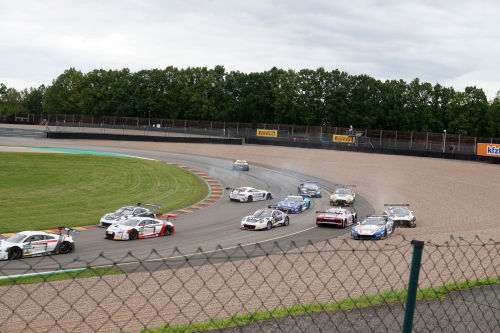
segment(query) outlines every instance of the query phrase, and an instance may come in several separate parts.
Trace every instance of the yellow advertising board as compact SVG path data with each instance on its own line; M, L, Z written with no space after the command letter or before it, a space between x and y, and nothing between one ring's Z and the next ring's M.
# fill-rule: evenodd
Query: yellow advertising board
M477 146L477 154L479 155L500 157L500 144L492 144L482 143L478 143Z
M335 135L334 133L333 138L333 142L351 143L354 143L355 141L355 137L351 136L343 135Z
M275 130L259 129L257 129L257 136L270 137L277 137L277 132L279 131Z

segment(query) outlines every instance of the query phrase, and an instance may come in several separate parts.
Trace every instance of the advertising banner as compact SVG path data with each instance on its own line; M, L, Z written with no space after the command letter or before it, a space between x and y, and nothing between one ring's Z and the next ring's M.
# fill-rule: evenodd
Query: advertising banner
M278 135L277 130L258 129L257 129L257 136L270 137L277 137Z
M333 142L351 143L354 143L355 141L355 137L351 136L343 135L335 135L334 133L333 138Z
M500 144L492 144L482 143L478 143L477 146L477 154L479 155L500 157Z

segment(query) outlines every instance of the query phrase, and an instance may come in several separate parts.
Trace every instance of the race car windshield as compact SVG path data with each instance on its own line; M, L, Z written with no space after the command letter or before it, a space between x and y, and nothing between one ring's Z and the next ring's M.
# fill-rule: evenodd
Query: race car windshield
M384 219L374 218L370 218L365 220L360 224L365 225L371 225L380 226L385 225L385 221Z
M283 200L285 202L301 202L303 200L302 197L288 197Z
M16 243L20 243L25 237L26 239L26 235L19 233L16 234L6 239L7 242Z
M268 210L257 210L253 215L253 217L260 218L266 217L270 217L272 215L272 211Z
M138 221L134 219L130 219L120 223L121 224L125 226L136 226L138 223Z
M118 209L115 213L115 214L120 215L132 215L133 212L134 211L129 208L122 208Z
M303 185L305 186L304 187L309 190L317 190L319 188L317 184L315 183L307 183Z
M390 212L391 214L400 215L406 215L408 214L408 210L406 208L396 207L398 208L393 208Z
M350 194L350 190L348 189L337 189L335 192L335 194L344 195L348 195Z

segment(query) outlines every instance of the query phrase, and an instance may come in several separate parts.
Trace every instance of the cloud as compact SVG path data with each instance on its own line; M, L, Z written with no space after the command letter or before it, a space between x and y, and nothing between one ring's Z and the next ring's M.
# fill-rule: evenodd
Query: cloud
M338 68L351 74L367 74L379 79L403 79L409 81L417 77L424 81L449 85L459 90L470 84L483 88L491 99L500 88L500 69L496 64L500 55L500 46L495 15L500 11L500 4L492 0L477 2L455 1L352 1L348 2L324 1L194 1L148 1L118 0L100 1L13 1L0 0L0 50L3 60L0 64L0 80L7 78L20 84L37 85L41 83L48 84L66 69L74 67L85 72L95 69L118 69L126 67L134 71L151 68L225 65L226 69L246 72L267 70L273 67L298 69L323 67L329 70Z

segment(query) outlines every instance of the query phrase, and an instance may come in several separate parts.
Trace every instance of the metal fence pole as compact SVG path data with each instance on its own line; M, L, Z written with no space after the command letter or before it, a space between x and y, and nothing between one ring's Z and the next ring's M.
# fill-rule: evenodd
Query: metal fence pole
M382 132L384 131L380 130L379 145L380 146L382 146Z
M419 239L413 239L411 243L414 249L413 252L408 289L403 327L402 333L411 333L412 329L413 319L416 301L416 296L418 285L419 274L421 263L421 259L424 245L424 241Z
M476 140L477 140L475 136L474 138L474 154L476 154L476 150L477 146Z
M428 148L428 137L429 133L427 131L426 136L426 151Z
M461 136L459 133L458 142L458 152L460 152L460 142Z
M409 146L410 150L412 148L412 144L413 132L411 132L410 142Z

